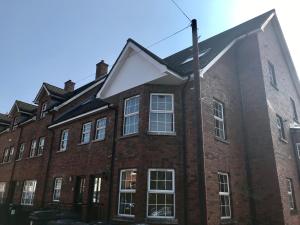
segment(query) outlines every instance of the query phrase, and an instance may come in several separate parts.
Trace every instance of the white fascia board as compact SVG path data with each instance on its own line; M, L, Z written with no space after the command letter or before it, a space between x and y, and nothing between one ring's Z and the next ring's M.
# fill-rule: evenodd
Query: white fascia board
M73 101L87 92L91 90L97 86L98 85L102 83L107 78L103 78L101 79L97 82L85 90L76 95L68 100L57 106L53 108L54 111L58 111L61 108Z
M31 118L17 125L17 126L21 126L24 125L33 121L36 121L36 116L35 116Z
M94 110L88 112L77 116L71 118L60 122L52 125L48 127L49 129L52 128L56 127L69 122L75 120L89 115L100 111L104 110L108 108L107 104L106 106L104 106Z
M19 109L16 103L16 100L12 107L9 113L10 116L13 110L15 106L16 107L18 112L19 112Z
M261 29L263 32L265 28L274 16L275 15L275 11L274 13L272 13L266 21L262 24Z
M0 133L1 134L5 133L9 131L9 128L7 128L7 129L1 132Z
M48 96L49 94L50 96L50 93L46 87L45 84L43 84L38 93L36 97L33 102L36 104L37 104L38 100L39 97L43 89L46 90Z
M139 54L146 60L159 70L161 74L163 74L167 72L172 75L173 75L177 78L184 80L182 77L173 71L168 69L166 65L162 64L156 60L148 54L143 50L133 43L129 42L126 46L122 54L116 63L114 67L110 72L110 76L107 79L105 83L99 91L96 96L97 98L101 98L102 97L102 93L111 83L115 75L123 64L126 59L130 57L132 57Z
M261 29L257 29L245 34L244 34L236 38L225 47L215 58L208 63L205 67L200 70L200 77L202 77L202 79L204 75L221 57L233 46L234 46L235 43L244 38L255 33L262 31Z

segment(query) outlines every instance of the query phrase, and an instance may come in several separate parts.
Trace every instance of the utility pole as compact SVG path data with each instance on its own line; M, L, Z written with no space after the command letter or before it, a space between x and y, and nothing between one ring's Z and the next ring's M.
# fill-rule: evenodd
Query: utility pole
M196 149L197 163L198 185L199 194L200 214L200 225L207 225L207 214L206 201L205 178L204 156L203 141L203 136L202 117L201 96L200 73L199 54L197 24L197 20L193 19L191 22L192 29L193 51L193 57L194 91L194 119L196 127L196 133L195 131L196 139Z

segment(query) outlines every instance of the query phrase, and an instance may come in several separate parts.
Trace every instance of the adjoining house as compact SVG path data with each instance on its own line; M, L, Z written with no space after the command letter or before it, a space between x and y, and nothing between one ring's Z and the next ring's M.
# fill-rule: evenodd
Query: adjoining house
M66 81L64 89L43 82L32 104L16 101L8 115L0 113L0 203L12 203L20 205L25 211L46 207L74 209L86 220L109 220L122 224L166 224L199 225L201 216L205 215L206 224L272 225L299 224L300 188L300 127L298 117L300 102L300 90L298 78L275 12L271 10L255 18L199 43L201 94L203 133L203 153L195 148L197 139L194 112L192 54L191 47L163 59L154 54L130 38L109 72L107 64L103 61L97 64L95 80L77 89L74 82ZM200 173L197 154L203 154L205 170ZM205 183L200 185L200 174L205 174ZM205 196L205 201L200 201L200 195Z

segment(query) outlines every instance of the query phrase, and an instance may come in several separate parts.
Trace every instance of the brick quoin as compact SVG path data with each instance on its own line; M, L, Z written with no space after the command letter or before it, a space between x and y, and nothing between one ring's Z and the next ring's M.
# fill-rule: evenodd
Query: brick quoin
M72 86L68 90L44 84L36 98L35 105L25 105L23 110L15 107L8 116L3 114L0 118L0 158L2 162L5 148L15 147L12 161L0 163L0 183L5 182L4 203L20 205L24 181L29 180L37 180L37 185L32 206L21 206L22 210L29 211L44 208L74 209L85 221L100 220L108 220L120 225L139 224L159 224L200 225L200 206L205 204L207 209L206 225L230 224L249 225L293 225L300 224L300 216L297 210L300 205L300 160L295 143L300 143L300 127L294 119L294 113L290 98L294 100L297 112L300 112L300 87L274 11L270 11L245 23L200 43L200 49L211 48L200 60L203 74L200 79L201 90L205 176L206 202L199 202L199 189L196 150L196 127L193 121L194 105L194 93L192 71L187 69L189 64L182 63L187 57L188 48L163 60L130 39L121 54L122 63L117 60L115 67L106 75L107 65L101 60L103 67L93 82L74 90L72 81L68 81ZM148 169L171 169L175 171L175 218L147 218ZM153 65L164 65L168 70L164 77L153 81L140 82L144 79L143 71L118 87L131 86L126 89L100 100L98 95L105 87L112 88L119 81L112 76L123 76L118 71L130 71L132 61L122 55L128 48L132 51L143 51L139 63L150 62L145 59L145 54ZM150 97L152 93L174 94L174 133L170 134L149 133ZM118 211L119 203L120 171L126 169L136 169L137 173L134 206L134 217L119 216ZM139 107L138 132L127 136L123 134L125 99L139 94ZM231 217L221 219L218 173L228 173L229 181ZM215 132L214 101L222 102L224 109L225 139L217 138ZM44 153L40 156L29 158L32 140L45 137ZM95 177L101 177L100 204L92 204L93 182ZM105 139L100 141L95 139L96 121L106 117ZM91 122L90 143L81 144L82 128L86 122ZM53 191L55 178L62 178L60 202L53 201ZM81 203L75 203L78 180L85 177L84 189ZM288 192L287 179L292 179L294 208L291 210ZM69 130L66 151L60 151L62 131ZM282 117L285 139L280 139L276 114ZM277 86L270 84L270 62L274 64ZM22 159L17 160L21 143L26 143ZM47 113L44 118L40 117L43 103L47 103ZM214 50L221 54L218 60L204 58L214 54ZM172 77L173 67L184 79ZM12 125L2 125L2 120L9 120ZM260 28L267 20L267 26ZM15 117L19 122L14 125ZM60 105L69 100L69 104ZM172 61L174 67L169 66ZM213 63L210 67L208 61Z

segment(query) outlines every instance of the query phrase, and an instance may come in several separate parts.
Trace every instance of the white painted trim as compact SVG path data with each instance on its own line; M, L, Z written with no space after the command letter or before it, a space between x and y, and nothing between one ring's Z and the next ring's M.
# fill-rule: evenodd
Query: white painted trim
M32 121L35 121L36 120L36 116L35 116L31 118L30 119L23 122L17 125L17 126L24 125Z
M223 195L224 196L228 196L229 200L230 214L230 216L220 216L221 219L231 219L232 217L232 212L231 193L230 186L229 173L219 172L218 171L218 176L220 175L228 177L227 178L227 184L228 192L220 192L220 189L218 193L219 196ZM220 182L218 177L218 183ZM219 206L220 204L222 202L219 202Z
M172 219L176 218L176 196L175 177L175 171L174 169L156 168L150 168L152 169L148 169L147 182L147 199L146 212L146 216L147 218L168 219ZM159 193L166 194L173 194L173 200L174 204L173 211L174 216L149 216L148 213L149 195L149 193L156 193L161 194ZM163 171L172 172L172 178L173 178L172 183L172 187L173 189L171 191L167 190L161 190L151 191L150 186L150 176L152 171Z
M10 123L8 123L0 122L0 125L8 125L9 127Z
M133 171L137 173L136 174L138 174L136 168L131 168L133 169L124 169L120 170L119 185L119 190L118 205L118 216L129 217L133 218L136 216L134 215L125 214L121 214L119 213L120 208L120 204L121 190L122 173L123 172L129 171ZM136 189L132 190L125 190L127 189L123 190L122 188L122 193L134 193L134 194L136 193ZM137 175L136 176L136 181L137 179Z
M9 131L9 128L6 129L1 132L0 133L1 134Z
M37 103L37 100L43 89L45 89L47 93L47 95L50 95L50 93L47 89L44 83L43 84L38 93L36 97L33 102L36 103Z
M96 96L97 98L101 98L101 95L103 91L113 78L115 73L124 62L127 58L131 57L134 55L141 54L145 59L159 70L161 74L167 72L171 75L181 80L185 80L186 78L181 77L180 75L173 71L167 68L167 66L163 64L156 60L151 56L132 42L129 41L125 46L125 47L121 55L110 72L110 76L107 79L105 83L99 91ZM133 55L130 55L130 50L133 51Z
M97 82L89 87L83 91L74 96L68 100L57 106L53 108L53 110L58 111L58 110L71 102L84 94L97 86L105 81L106 78L105 77L101 79Z
M149 112L148 127L148 131L149 133L161 135L162 134L176 134L175 123L175 111L174 104L175 106L174 98L174 94L172 93L150 93L150 99ZM167 95L172 97L172 110L167 111L161 110L154 110L158 113L173 113L173 120L172 122L173 126L173 130L168 132L169 131L151 131L150 128L150 118L152 110L152 96L154 95Z
M262 24L261 29L263 32L265 28L274 16L275 14L275 12L273 12L266 21Z
M205 67L200 70L200 77L202 77L203 79L204 74L222 57L235 43L244 38L252 34L256 33L263 30L259 29L256 29L246 34L240 36L236 38L227 45L215 58L208 63Z
M86 116L92 114L96 112L101 111L108 108L107 104L106 106L104 106L94 110L88 112L77 116L71 118L63 121L56 124L54 124L48 127L49 129L52 128L53 128L66 123L72 121Z
M125 99L124 101L123 108L123 131L122 135L125 136L134 134L139 133L139 121L140 103L141 100L140 95L136 95ZM135 116L133 115L138 115L138 128L136 132L128 133L125 134L125 124L126 118L130 116ZM138 97L139 105L138 112L131 113L127 115L125 114L127 102L132 99Z

